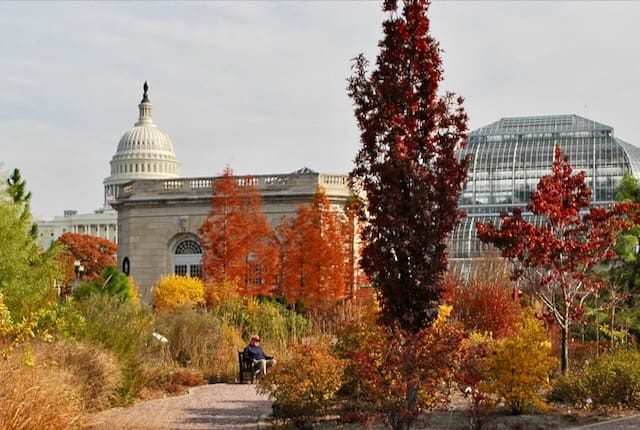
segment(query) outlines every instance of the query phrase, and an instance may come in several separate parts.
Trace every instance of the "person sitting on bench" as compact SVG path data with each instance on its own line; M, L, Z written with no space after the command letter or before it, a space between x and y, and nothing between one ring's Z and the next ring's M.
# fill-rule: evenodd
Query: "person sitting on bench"
M263 349L260 345L260 337L257 335L253 335L250 342L244 350L245 357L253 362L253 368L258 370L256 377L257 376L264 376L269 368L276 364L276 361L273 357L266 355Z

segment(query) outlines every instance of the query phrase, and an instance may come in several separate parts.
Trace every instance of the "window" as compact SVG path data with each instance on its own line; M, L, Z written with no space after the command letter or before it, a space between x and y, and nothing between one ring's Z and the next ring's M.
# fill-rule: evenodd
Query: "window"
M173 255L173 260L174 272L176 275L196 277L201 278L203 273L203 269L201 261L203 252L201 247L196 240L190 239L186 239L179 242L176 246Z

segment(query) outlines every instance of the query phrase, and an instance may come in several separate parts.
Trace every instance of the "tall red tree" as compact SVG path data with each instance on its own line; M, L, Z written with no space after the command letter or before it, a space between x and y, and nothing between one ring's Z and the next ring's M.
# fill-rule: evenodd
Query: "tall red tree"
M63 266L65 273L65 282L70 284L72 279L76 276L74 266L75 261L79 261L84 269L82 277L88 280L98 279L105 268L109 266L117 266L116 258L117 246L116 244L106 239L90 235L72 233L67 231L58 238L58 242L62 244L64 249L62 254Z
M344 234L344 221L332 208L324 190L319 189L311 205L300 206L295 217L283 220L277 229L281 240L281 268L281 292L291 304L299 300L310 310L326 310L347 295L347 269L348 265L347 246L347 238Z
M205 279L217 283L231 281L237 283L241 293L247 295L269 295L275 283L277 266L278 251L273 230L268 223L263 212L262 201L253 177L234 177L232 169L226 167L222 176L215 180L212 201L212 209L207 219L200 228L201 241L203 249L203 267Z
M383 24L384 38L379 43L380 50L374 71L367 77L368 61L361 55L355 59L354 73L349 80L348 91L354 102L355 114L361 133L361 147L355 159L355 167L350 175L356 193L364 198L360 216L364 223L362 261L363 268L374 286L381 292L382 322L391 325L397 322L405 329L416 332L430 324L436 316L441 298L442 280L447 268L446 248L448 236L463 214L458 208L458 198L466 177L468 159L457 159L456 154L466 140L467 116L462 107L462 100L450 93L440 96L438 90L443 74L438 43L429 33L428 0L404 0L400 15L397 0L385 0L382 7L390 16Z
M523 289L527 289L543 302L560 328L562 335L561 365L563 373L567 372L569 365L568 346L570 328L574 320L581 317L583 303L587 296L600 287L598 280L592 276L592 269L602 262L615 257L614 247L616 239L616 232L622 225L623 219L617 216L617 211L599 207L589 208L591 200L591 189L585 184L585 171L574 174L568 156L564 156L557 146L551 174L541 178L536 189L531 195L532 200L526 207L542 221L536 224L525 219L520 208L515 208L512 215L501 213L501 224L499 228L490 223L477 223L478 236L481 241L492 244L502 251L502 256L514 263L514 278L524 280Z

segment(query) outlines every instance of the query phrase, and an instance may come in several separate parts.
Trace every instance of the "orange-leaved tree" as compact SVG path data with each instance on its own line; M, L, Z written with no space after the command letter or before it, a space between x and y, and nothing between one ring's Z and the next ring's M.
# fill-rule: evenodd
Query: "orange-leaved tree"
M58 242L63 245L64 251L61 256L63 267L65 272L64 275L66 283L70 284L76 275L74 271L74 262L79 261L83 268L83 277L88 280L98 279L106 267L117 265L116 259L117 245L106 239L90 235L67 232L58 238Z
M231 169L227 166L222 175L214 181L212 204L212 210L200 229L201 241L203 249L203 267L205 279L213 283L236 282L242 295L266 295L271 293L276 277L278 250L274 233L267 221L263 211L261 196L258 192L255 179L250 176L234 177Z
M319 188L311 205L300 205L294 218L284 218L277 229L281 242L281 277L280 293L291 303L301 301L308 310L325 310L347 295L347 241L345 235L344 221L338 212L332 210L331 205L324 190Z

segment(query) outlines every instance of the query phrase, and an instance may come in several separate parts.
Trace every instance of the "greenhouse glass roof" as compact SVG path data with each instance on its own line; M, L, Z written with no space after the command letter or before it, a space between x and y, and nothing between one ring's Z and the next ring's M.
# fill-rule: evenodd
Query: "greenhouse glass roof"
M532 116L505 118L471 132L470 137L491 135L496 136L505 135L507 136L528 134L565 136L612 135L613 131L612 127L575 115L548 115L546 116Z
M584 171L586 181L592 191L592 205L606 205L615 201L615 190L626 171L640 179L640 148L616 138L612 127L577 115L569 114L505 118L470 132L468 142L459 155L471 155L467 181L461 194L460 207L468 216L452 234L450 246L450 261L470 261L489 250L485 245L478 243L475 233L475 221L490 219L497 221L500 211L512 212L516 206L526 210L531 192L535 190L541 177L550 174L556 145L568 156L575 173Z

